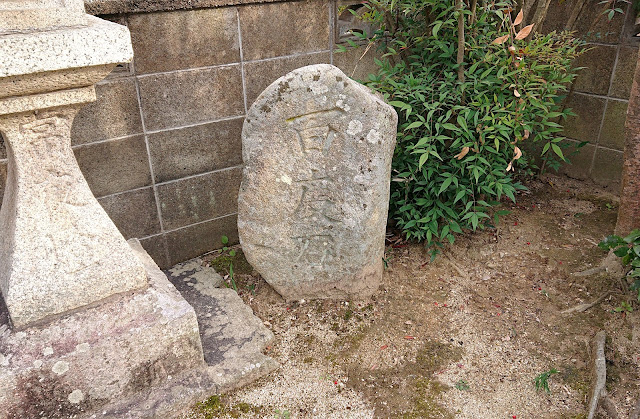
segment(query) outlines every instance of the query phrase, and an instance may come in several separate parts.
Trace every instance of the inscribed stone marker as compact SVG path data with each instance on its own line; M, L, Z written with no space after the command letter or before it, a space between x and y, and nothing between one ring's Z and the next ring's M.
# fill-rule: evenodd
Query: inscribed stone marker
M377 288L382 278L385 229L387 220L391 158L394 150L397 122L397 112L364 86L350 79L336 67L325 64L302 67L275 81L261 94L248 112L243 129L243 157L245 165L239 197L238 225L240 241L248 261L287 300L306 298L358 298L370 296Z

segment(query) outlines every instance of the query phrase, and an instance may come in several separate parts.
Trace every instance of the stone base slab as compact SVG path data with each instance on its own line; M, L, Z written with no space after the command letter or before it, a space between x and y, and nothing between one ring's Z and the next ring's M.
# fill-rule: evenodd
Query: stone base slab
M0 418L149 418L168 418L178 416L194 403L207 397L245 384L277 368L277 363L260 352L273 338L272 334L232 290L214 288L205 275L172 278L184 292L184 299L135 240L130 242L147 269L150 286L145 291L114 298L97 307L85 309L38 328L34 327L15 332L10 329L6 307L0 306ZM201 342L205 342L204 357Z

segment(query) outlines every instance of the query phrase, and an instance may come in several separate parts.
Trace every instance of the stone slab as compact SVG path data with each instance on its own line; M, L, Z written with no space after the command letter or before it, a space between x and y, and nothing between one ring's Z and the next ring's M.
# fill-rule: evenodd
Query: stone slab
M396 140L397 114L392 108L366 87L350 79L336 67L324 63L297 69L273 82L257 99L248 112L243 129L243 159L245 164L238 202L238 222L239 238L248 261L278 293L288 300L307 298L366 298L376 291L382 276L382 262L389 198L390 166Z
M94 17L87 16L87 26L77 27L48 31L10 34L0 37L0 67L0 78L5 77L29 74L49 72L72 68L89 67L130 61L133 57L133 51L131 45L129 32L126 27Z
M49 28L66 27L77 25L82 25L86 23L83 0L5 0L0 3L0 33L4 32L34 30L41 30Z
M163 384L143 392L132 398L106 408L95 417L112 419L154 418L163 419L179 417L196 402L215 394L223 393L247 384L279 367L277 362L261 353L273 339L273 335L252 312L232 289L218 288L223 279L212 269L204 266L198 258L176 265L164 271L167 277L194 309L198 319L206 366L172 378Z
M201 345L195 311L180 295L135 240L131 246L145 266L150 286L145 291L114 298L98 306L73 313L41 327L31 327L18 332L9 328L5 308L0 317L0 419L48 417L69 417L97 411L109 404L130 396L150 386L164 383L174 375L204 365Z
M216 275L194 260L167 270L170 279L182 293L183 298L134 239L130 244L145 264L151 285L146 292L115 299L101 306L68 316L44 328L34 328L15 333L9 329L6 308L0 304L0 419L8 419L32 417L83 418L178 418L195 402L246 384L274 370L279 365L261 352L271 342L273 335L232 290L215 288Z

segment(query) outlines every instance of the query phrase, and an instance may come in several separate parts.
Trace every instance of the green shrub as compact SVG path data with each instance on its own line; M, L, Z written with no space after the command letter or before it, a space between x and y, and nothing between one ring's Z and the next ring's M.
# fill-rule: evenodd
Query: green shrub
M567 33L536 35L530 40L517 40L525 35L515 36L524 23L515 26L509 11L512 4L506 1L478 2L474 15L463 3L461 13L453 0L373 0L364 4L368 9L365 17L379 23L382 28L369 38L364 33L359 36L379 44L384 53L377 75L370 75L367 85L382 93L399 114L398 142L393 162L390 216L410 239L425 240L435 255L442 241L454 242L454 234L490 225L507 212L491 210L505 196L514 201L517 190L525 189L514 176L514 168L523 169L531 166L530 149L537 149L545 165L555 167L563 159L564 138L557 136L561 129L559 122L571 112L562 108L563 95L576 75L570 61L580 53L581 43ZM464 51L462 64L458 64L458 14L464 15Z
M621 258L621 261L624 266L630 266L627 276L633 279L630 289L636 292L637 299L640 303L640 229L635 229L625 237L613 235L607 237L597 245L604 250L616 249L612 252L617 256Z

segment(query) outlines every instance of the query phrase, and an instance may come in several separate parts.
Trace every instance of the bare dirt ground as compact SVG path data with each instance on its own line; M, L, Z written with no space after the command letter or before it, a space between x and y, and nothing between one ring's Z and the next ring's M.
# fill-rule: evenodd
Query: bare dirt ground
M589 276L572 275L599 265L606 255L596 244L613 231L617 212L617 197L595 186L559 177L549 177L529 184L530 192L520 196L517 204L504 204L512 213L502 218L498 227L460 237L432 263L422 245L406 243L389 232L386 257L388 264L380 290L368 301L303 301L288 304L249 267L240 252L232 259L226 254L213 254L206 259L220 271L227 273L230 260L234 263L234 280L243 299L275 334L276 339L266 353L280 362L282 368L249 386L200 404L191 411L189 418L230 417L278 417L366 418L377 417L438 418L586 418L592 373L592 339L600 329L606 330L607 390L619 417L627 419L640 394L640 335L638 305L632 294L623 292L622 281L603 272ZM564 309L595 300L605 293L609 293L600 303L583 313L561 314ZM555 368L548 380L549 393L533 385L536 377ZM620 310L623 300L632 304L635 310Z

